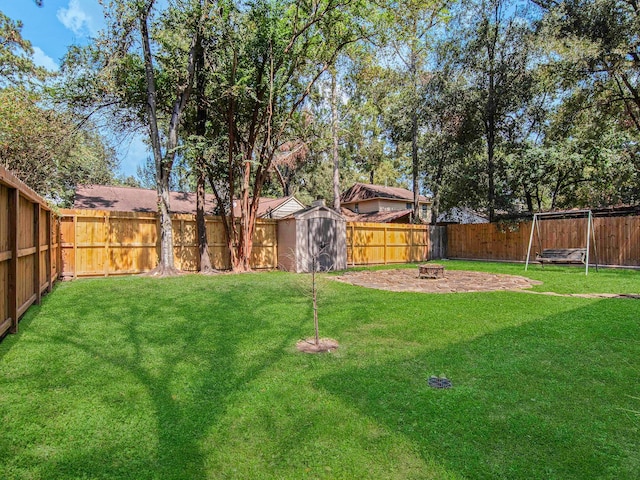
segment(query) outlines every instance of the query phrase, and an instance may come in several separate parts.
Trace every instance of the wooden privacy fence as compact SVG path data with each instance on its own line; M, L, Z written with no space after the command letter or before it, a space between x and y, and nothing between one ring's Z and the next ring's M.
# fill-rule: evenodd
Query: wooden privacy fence
M365 223L361 222L347 222L347 261L349 265L362 265L419 262L427 260L429 255L430 235L430 227L425 225Z
M531 221L518 223L506 223L451 225L447 226L447 245L449 258L517 261L525 261L531 229ZM598 263L602 265L640 266L640 216L621 216L619 217L594 217L594 226ZM550 248L584 248L586 244L586 218L573 218L571 219L549 219L540 221L540 235L543 249ZM536 251L541 251L535 234L531 254L534 259ZM595 251L592 244L590 251L590 264L595 262Z
M102 276L143 273L151 270L157 266L159 257L159 221L157 213L117 212L93 210L61 210L60 221L62 256L62 277L67 278L90 276ZM177 268L186 271L197 271L199 258L195 215L185 214L172 214L174 241L174 259ZM277 268L277 224L275 220L258 220L255 233L251 261L252 268L259 269ZM218 269L226 269L231 266L222 223L220 217L206 217L206 224L210 255L213 266Z
M51 291L53 283L58 275L59 255L57 220L44 200L4 168L0 165L0 338L7 332L17 333L19 319L33 303L40 303L41 296L44 292Z

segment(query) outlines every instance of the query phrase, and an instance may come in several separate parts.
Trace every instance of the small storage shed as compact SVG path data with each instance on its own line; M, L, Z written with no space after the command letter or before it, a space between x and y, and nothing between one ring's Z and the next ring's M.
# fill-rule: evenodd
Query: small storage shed
M299 273L313 271L314 260L317 266L316 271L343 270L347 268L346 225L346 220L342 215L327 207L323 203L316 203L311 207L301 210L285 218L278 221L278 266L285 270Z

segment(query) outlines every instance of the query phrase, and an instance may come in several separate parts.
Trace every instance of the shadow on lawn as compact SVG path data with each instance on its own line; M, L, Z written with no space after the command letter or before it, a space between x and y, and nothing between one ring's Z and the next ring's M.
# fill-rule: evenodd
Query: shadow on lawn
M314 385L335 395L380 425L409 439L423 458L441 464L451 472L469 478L546 478L581 479L595 475L599 478L635 478L639 458L637 441L638 423L630 422L623 409L634 409L633 396L637 397L638 369L634 362L640 352L640 330L629 300L601 300L545 319L488 333L471 341L452 344L446 348L387 363L372 363L369 367L348 369L337 375L324 375ZM442 373L452 380L454 388L438 390L427 386L428 377Z
M218 289L203 279L200 291L174 292L169 299L156 296L155 282L174 281L149 279L135 291L141 300L137 305L128 298L126 287L114 289L98 304L94 301L76 299L70 317L61 331L39 337L36 341L47 342L52 350L82 351L89 367L95 369L95 377L75 378L71 372L64 381L72 385L79 382L103 384L105 390L99 403L109 409L109 419L114 409L123 408L122 420L130 423L146 421L144 416L136 415L137 410L149 409L155 420L155 431L150 433L148 424L141 427L140 448L133 446L133 451L118 451L114 432L94 432L95 441L53 457L39 469L41 478L58 478L68 472L75 477L194 479L207 477L201 443L229 406L230 398L281 358L300 336L300 323L273 322L274 318L264 318L261 312L270 312L273 302L293 304L300 299L285 290L262 284L258 288L273 288L272 295L254 296L245 283L234 287L231 279ZM95 315L95 308L103 308L103 318L98 327L105 335L84 335L82 323L85 315ZM121 383L122 397L111 389L115 381ZM261 334L274 329L281 329L279 336ZM261 353L253 360L246 356L254 352ZM247 288L246 295L239 295L238 288ZM261 337L269 337L264 344L257 343ZM100 436L111 439L100 443ZM244 296L246 304L237 302ZM66 368L64 362L60 362L60 369Z

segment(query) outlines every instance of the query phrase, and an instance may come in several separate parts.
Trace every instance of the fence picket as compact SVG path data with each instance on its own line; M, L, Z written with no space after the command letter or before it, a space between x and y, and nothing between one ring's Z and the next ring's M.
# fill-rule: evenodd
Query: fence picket
M51 288L51 283L57 275L59 262L54 262L56 244L52 237L54 230L55 220L45 200L40 197L32 190L0 165L0 337L9 332L14 333L18 332L18 323L21 316L33 303L39 302L42 292Z

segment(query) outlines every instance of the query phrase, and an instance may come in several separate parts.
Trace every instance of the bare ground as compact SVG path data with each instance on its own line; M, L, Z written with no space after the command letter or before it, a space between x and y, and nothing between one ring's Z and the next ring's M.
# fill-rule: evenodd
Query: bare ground
M418 269L396 269L392 270L361 271L349 272L334 278L339 281L369 288L403 292L442 293L477 292L483 292L503 290L509 291L527 289L543 283L541 282L520 276L469 271L445 270L443 278L438 279L418 278Z

